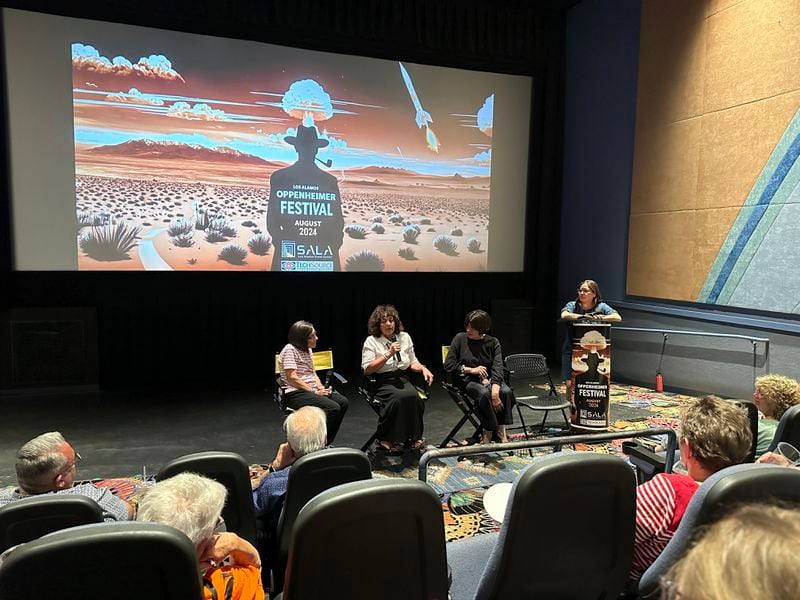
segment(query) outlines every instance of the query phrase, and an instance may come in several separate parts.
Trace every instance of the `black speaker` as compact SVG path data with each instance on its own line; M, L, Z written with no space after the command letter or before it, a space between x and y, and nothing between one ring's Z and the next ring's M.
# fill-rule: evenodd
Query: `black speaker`
M27 309L11 311L4 323L5 335L2 336L8 361L2 370L0 381L4 387L49 387L53 386L96 383L97 375L96 327L94 321L94 311L85 309Z

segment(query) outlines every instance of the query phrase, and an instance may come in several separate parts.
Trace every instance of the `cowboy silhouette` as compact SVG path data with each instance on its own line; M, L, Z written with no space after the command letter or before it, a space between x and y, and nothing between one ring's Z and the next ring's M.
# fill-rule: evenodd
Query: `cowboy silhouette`
M598 371L598 366L601 362L605 362L605 359L596 352L589 352L586 357L579 359L587 364L587 371L586 371L575 376L576 383L586 383L590 382L602 384L607 384L608 380L607 376Z
M339 251L343 238L343 220L340 193L336 178L318 168L315 163L318 150L327 146L328 140L318 138L316 128L300 125L295 136L285 136L285 141L295 147L298 155L297 161L291 166L277 170L270 176L270 190L267 214L267 229L273 240L274 250L271 270L276 271L340 271Z

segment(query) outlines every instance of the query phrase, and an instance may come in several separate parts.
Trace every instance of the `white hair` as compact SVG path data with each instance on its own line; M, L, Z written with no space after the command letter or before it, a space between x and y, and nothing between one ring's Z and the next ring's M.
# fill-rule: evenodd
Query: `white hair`
M327 442L327 435L326 416L322 409L312 406L304 406L289 415L284 422L284 428L288 442L297 458L324 448Z
M24 444L17 453L15 466L19 488L29 493L40 493L52 490L52 479L67 466L69 461L62 451L63 446L68 443L60 432L47 432L36 437Z
M139 521L154 522L172 526L187 535L196 547L212 536L225 503L227 491L224 485L206 477L193 473L181 473L157 483L145 491L139 505L136 519Z

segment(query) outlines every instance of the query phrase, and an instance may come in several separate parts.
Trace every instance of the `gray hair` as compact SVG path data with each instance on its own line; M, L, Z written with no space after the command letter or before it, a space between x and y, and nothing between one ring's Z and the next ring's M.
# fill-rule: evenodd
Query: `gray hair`
M227 490L224 485L201 475L184 472L159 482L146 490L139 504L136 521L161 523L175 528L187 535L196 547L212 536L226 500Z
M62 451L63 445L68 444L60 432L47 432L36 437L24 444L17 453L15 466L19 488L29 493L42 493L53 490L52 480L59 472L65 469L69 461Z
M326 416L322 409L312 406L304 406L289 415L284 422L284 429L289 443L296 457L300 457L325 447L327 440Z

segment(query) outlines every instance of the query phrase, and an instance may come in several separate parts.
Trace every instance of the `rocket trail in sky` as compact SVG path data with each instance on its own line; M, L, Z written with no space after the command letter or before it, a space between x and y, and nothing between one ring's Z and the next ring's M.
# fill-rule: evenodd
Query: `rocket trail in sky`
M411 80L410 76L402 63L398 63L400 68L401 74L414 106L416 112L415 119L417 125L419 129L426 127L426 139L427 147L432 151L438 153L439 144L438 139L433 131L428 124L433 122L430 114L424 110Z

